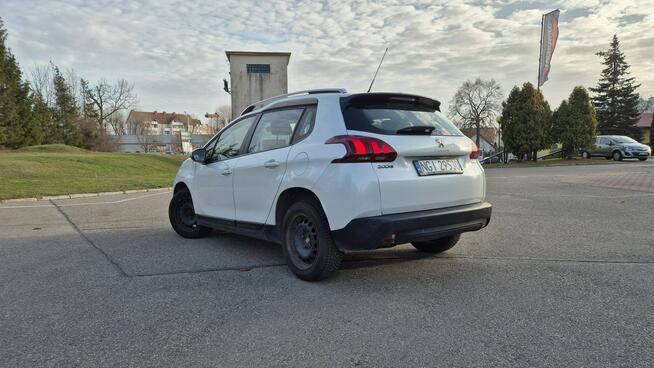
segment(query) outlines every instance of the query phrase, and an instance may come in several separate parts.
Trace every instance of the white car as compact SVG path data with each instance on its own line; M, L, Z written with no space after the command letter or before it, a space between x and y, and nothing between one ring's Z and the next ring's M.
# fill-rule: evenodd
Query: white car
M341 89L304 91L272 98L252 105L182 164L174 182L174 194L169 207L170 222L177 233L187 239L207 236L214 228L280 243L289 267L302 280L318 280L328 277L340 267L343 251L368 250L408 243L425 252L440 253L454 246L463 232L479 230L488 224L491 216L491 205L485 202L485 173L478 159L480 150L440 112L439 102L425 97L393 93L371 93L351 94Z

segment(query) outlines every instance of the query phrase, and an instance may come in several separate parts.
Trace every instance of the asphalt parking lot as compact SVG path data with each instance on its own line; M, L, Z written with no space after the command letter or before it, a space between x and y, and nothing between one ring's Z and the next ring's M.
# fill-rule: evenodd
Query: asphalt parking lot
M279 246L223 233L201 240L183 240L169 228L166 209L171 192L140 193L77 199L0 204L0 367L146 366L305 367L502 366L545 367L652 367L654 353L654 162L609 165L487 170L489 200L494 206L492 223L485 230L464 235L458 246L440 256L427 256L406 245L374 252L348 254L342 270L334 278L316 284L297 280L285 266Z

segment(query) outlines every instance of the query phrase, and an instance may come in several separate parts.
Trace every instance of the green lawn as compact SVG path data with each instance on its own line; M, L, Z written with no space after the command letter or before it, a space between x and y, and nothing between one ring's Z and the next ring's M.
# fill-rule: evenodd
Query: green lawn
M563 160L559 158L554 158L535 161L525 161L521 162L513 161L509 163L497 163L484 165L484 168L501 168L534 167L561 166L590 165L612 164L616 162L600 157L595 157L591 159L574 158L567 160Z
M31 146L13 151L0 151L0 200L15 198L82 193L89 193L163 187L171 186L177 169L187 156L180 155L113 153L99 153L62 145Z

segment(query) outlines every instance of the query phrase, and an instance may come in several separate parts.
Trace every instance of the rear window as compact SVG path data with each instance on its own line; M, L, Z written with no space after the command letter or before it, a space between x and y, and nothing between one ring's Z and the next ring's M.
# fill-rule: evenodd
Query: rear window
M399 130L411 127L434 127L430 135L443 136L461 136L460 132L451 121L450 121L440 112L429 106L415 104L386 101L378 103L362 105L350 105L345 107L343 111L344 118L347 129L387 135L397 135Z

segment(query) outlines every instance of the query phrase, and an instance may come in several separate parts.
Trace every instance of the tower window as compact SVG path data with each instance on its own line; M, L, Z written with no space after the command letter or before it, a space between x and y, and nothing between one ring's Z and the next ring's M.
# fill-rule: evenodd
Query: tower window
M270 64L248 64L246 65L247 69L247 73L270 73Z

